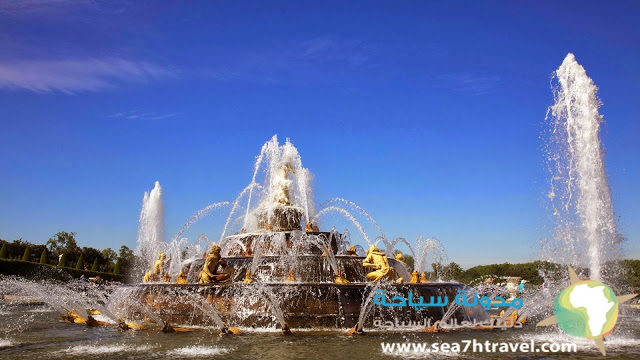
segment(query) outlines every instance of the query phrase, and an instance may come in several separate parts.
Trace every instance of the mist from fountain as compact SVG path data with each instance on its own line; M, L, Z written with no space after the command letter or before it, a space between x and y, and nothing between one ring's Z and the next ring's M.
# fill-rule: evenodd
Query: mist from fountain
M159 253L164 251L165 244L164 233L164 209L162 197L162 188L157 180L153 189L149 192L144 193L142 206L139 218L139 227L136 252L141 258L143 263L141 264L145 269L150 268L156 259Z
M336 212L344 216L353 223L360 232L366 242L370 247L372 244L369 237L359 222L355 218L353 215L346 210L340 207L334 206L329 206L318 212L312 220L312 222L317 222L321 216L329 212Z
M561 259L577 267L588 267L590 271L589 278L596 280L602 279L604 263L617 255L616 246L623 240L617 230L604 163L604 152L599 134L601 125L604 121L598 110L601 104L597 96L597 88L582 66L576 60L574 54L568 53L561 66L554 72L553 92L555 103L547 112L548 131L547 162L551 175L549 196L556 226L554 236L556 248L546 248L549 258L557 261L558 257L566 254L568 258Z
M192 225L198 221L202 218L210 214L214 210L219 209L222 207L229 205L229 202L223 201L224 202L219 202L211 204L196 212L183 226L173 238L172 241L176 240Z
M382 230L379 226L375 221L372 216L361 207L355 203L351 201L341 198L336 197L328 200L321 204L320 207L321 209L330 204L337 203L341 203L345 204L349 207L354 209L365 217L376 229L380 233L381 237L386 238L386 236ZM353 217L353 215L350 216Z

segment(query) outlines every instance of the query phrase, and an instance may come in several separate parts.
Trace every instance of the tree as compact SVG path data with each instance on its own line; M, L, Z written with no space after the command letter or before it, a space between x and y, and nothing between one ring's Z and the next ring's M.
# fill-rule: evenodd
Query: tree
M22 261L30 261L30 248L27 244L27 248L26 246L22 259Z
M444 274L443 276L444 280L453 280L451 279L459 280L464 272L462 268L457 263L453 262L451 262L451 263L446 266L445 266L443 270Z
M7 257L7 251L8 253L7 247L8 247L6 242L3 242L2 248L0 250L0 259L6 259Z
M83 270L84 260L83 256L81 254L77 261L75 268L81 270Z
M122 268L121 270L122 264L122 258L118 258L115 265L113 273L116 275L120 275L122 272Z
M127 260L133 259L134 255L133 251L128 248L127 246L123 245L122 245L119 251L119 257L126 261Z
M91 270L92 271L97 271L95 272L99 271L99 260L100 259L96 258L93 263Z
M46 244L47 248L52 252L55 257L62 253L66 253L69 257L80 252L76 242L75 238L76 232L69 232L61 231L54 235L54 237L49 239Z
M136 257L135 258L134 252L127 247L128 246L123 245L119 250L119 260L121 260L121 270L122 272L126 272L133 264Z
M46 248L44 251L43 249L40 259L40 263L43 264L48 264L48 260Z
M59 259L58 267L67 267L67 259L66 254L62 254Z
M118 254L113 250L111 248L107 248L103 250L102 250L101 254L104 259L105 260L110 263L113 263L118 258Z

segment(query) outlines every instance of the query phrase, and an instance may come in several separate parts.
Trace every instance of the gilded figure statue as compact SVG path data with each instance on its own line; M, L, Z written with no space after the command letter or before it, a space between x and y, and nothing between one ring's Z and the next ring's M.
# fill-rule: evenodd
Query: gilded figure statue
M416 270L414 270L411 275L410 283L419 283L419 272Z
M155 263L154 266L152 273L152 277L157 280L163 277L165 272L164 267L166 256L164 253L160 253L158 259Z
M358 256L357 253L355 246L352 245L347 251L347 255L350 256Z
M363 266L375 270L367 274L367 278L371 280L374 283L382 279L391 280L391 281L395 280L395 271L389 265L388 259L385 254L378 249L375 245L371 245L366 258L363 261Z
M314 232L314 228L312 223L311 222L307 222L306 226L305 227L305 232Z
M205 284L220 283L229 280L229 274L225 273L218 273L218 266L226 267L227 265L226 261L222 259L220 254L221 248L217 245L213 245L210 251L207 255L203 268L199 275L198 280L199 284Z

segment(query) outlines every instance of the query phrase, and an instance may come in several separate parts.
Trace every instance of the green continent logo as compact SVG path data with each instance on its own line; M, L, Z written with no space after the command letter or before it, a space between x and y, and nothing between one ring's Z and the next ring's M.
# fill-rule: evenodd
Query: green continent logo
M618 316L618 301L613 291L606 284L591 280L586 280L572 285L563 290L556 298L554 304L554 313L555 319L560 329L566 333L577 337L598 338L606 335L614 329Z

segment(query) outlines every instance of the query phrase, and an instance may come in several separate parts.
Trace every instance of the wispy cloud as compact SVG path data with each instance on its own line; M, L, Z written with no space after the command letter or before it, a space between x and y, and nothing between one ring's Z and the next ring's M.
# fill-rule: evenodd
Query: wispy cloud
M98 91L110 88L122 83L145 82L160 78L175 77L177 74L169 69L152 63L131 61L118 58L109 58L107 59L58 60L25 61L27 60L0 61L0 89L7 89L11 90L20 89L41 93L52 92L60 92L69 94L88 91Z
M116 113L108 116L108 117L113 118L128 120L160 120L172 118L179 115L178 113L165 113L167 114L162 113L152 112L142 112L131 110L132 111L120 112Z
M436 75L436 79L444 82L449 87L462 91L471 93L475 95L481 95L495 92L500 82L500 78L497 76L487 75L465 72L459 73Z
M333 36L320 36L313 38L289 42L278 42L269 44L265 47L241 49L234 51L222 50L227 56L212 67L200 71L202 76L222 81L252 81L264 83L285 83L289 84L325 82L343 79L342 75L370 68L375 66L371 60L377 53L376 47L355 39L350 39Z
M370 56L368 53L371 49L367 48L362 42L355 40L343 39L339 39L335 37L327 36L322 36L302 42L299 47L301 55L300 59L310 62L331 62L342 63L354 68L363 65L369 60Z
M93 5L95 2L91 0L7 0L5 1L0 1L0 14L19 15L29 14L46 13L52 11L71 9L77 8L81 6Z

